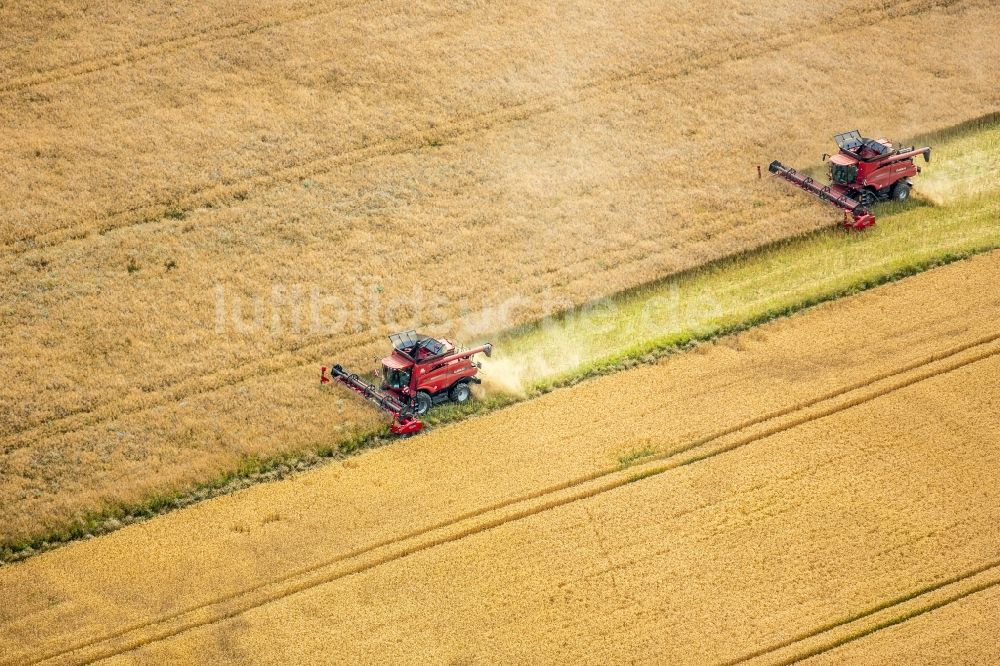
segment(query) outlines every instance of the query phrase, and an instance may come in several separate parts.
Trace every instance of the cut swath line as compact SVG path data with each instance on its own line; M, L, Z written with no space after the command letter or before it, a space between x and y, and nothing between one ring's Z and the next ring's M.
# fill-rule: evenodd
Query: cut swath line
M565 505L592 497L682 466L709 459L794 428L871 401L912 385L1000 354L1000 349L991 349L914 376L905 376L912 370L935 364L988 342L968 343L933 356L926 362L891 373L884 373L864 383L859 383L788 410L779 410L774 418L810 408L900 375L904 377L893 384L792 420L693 457L679 458L679 454L710 442L713 438L702 439L679 450L658 456L647 463L623 470L617 467L601 471L470 512L458 517L356 550L239 591L97 638L78 643L51 654L24 663L37 664L91 649L95 651L76 663L87 663L134 650L202 626L210 625L311 588L347 577L434 547L470 536ZM332 566L392 546L402 546L396 550L341 570L324 571ZM717 438L770 420L761 417L721 432ZM100 646L113 640L148 629L155 630L145 636L137 636L119 645ZM407 545L406 542L451 527L458 527L455 531ZM465 527L460 524L504 510L512 510ZM521 508L516 506L534 500L544 500ZM662 465L663 458L678 458Z
M396 139L380 141L367 146L348 149L331 157L328 149L296 163L226 184L204 184L190 189L181 196L141 203L88 218L87 222L19 238L0 246L0 254L17 254L42 247L50 247L86 237L91 232L105 233L114 230L160 222L169 211L189 212L208 204L227 205L235 202L237 194L254 189L264 189L372 160L416 151L436 142L451 141L532 118L585 100L602 92L615 92L644 79L654 82L684 78L693 72L726 63L766 55L797 46L803 33L813 36L834 36L850 29L849 22L828 26L823 30L816 26L799 32L793 31L765 40L692 54L682 65L650 67L589 82L558 94L546 95L468 116L459 117ZM894 7L892 11L872 9L857 12L871 26L923 13L939 6L937 2L916 2L906 8ZM975 0L953 3L974 6Z
M744 655L736 659L726 662L721 666L733 666L758 659L820 636L824 634L871 617L879 613L918 599L932 593L963 582L1000 567L1000 560L993 560L963 573L880 603L859 612L783 641ZM982 582L966 589L961 589L941 599L924 604L915 609L906 611L903 615L881 620L870 626L859 628L845 636L777 662L774 666L787 666L834 649L846 644L939 608L1000 584L1000 578Z

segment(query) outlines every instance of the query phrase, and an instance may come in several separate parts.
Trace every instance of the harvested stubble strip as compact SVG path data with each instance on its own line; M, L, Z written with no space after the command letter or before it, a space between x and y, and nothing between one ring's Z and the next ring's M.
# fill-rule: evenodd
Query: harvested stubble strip
M23 657L47 653L220 598L328 562L347 553L516 498L544 493L546 489L617 467L637 453L668 448L896 368L994 333L1000 298L992 288L1000 276L1000 254L993 253L924 274L665 360L660 364L586 382L525 403L292 479L225 497L89 542L85 542L0 570L0 608L4 608L0 652Z

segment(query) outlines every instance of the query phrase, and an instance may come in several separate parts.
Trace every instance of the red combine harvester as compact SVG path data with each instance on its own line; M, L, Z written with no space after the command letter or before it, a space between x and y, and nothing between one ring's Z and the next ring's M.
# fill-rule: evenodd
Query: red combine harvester
M926 163L930 161L931 148L896 147L886 139L866 139L855 130L834 136L840 152L832 156L824 154L823 161L830 160L829 176L832 183L825 185L817 182L812 178L774 160L769 166L769 171L844 211L844 226L851 229L863 229L875 224L875 218L869 207L874 203L891 199L901 201L907 200L912 184L910 179L922 170L914 164L914 158L921 153Z
M450 340L432 338L411 330L388 336L393 345L393 352L381 360L381 383L377 385L347 372L339 365L333 365L328 378L326 365L321 370L321 385L335 380L350 388L393 417L390 429L393 434L409 435L419 432L424 425L418 417L424 414L435 404L447 401L463 403L471 398L470 384L482 382L477 375L481 365L471 360L476 353L492 354L492 345L488 343L469 349L457 349Z

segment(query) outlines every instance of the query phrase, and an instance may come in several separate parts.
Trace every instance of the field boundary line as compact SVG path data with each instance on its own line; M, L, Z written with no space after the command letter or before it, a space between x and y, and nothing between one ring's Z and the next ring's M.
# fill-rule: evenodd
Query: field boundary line
M724 662L719 666L732 666L755 661L809 640L865 620L882 613L912 603L918 607L901 615L879 620L874 624L853 629L846 635L807 649L793 656L783 657L778 661L772 662L772 666L789 666L855 641L889 627L897 625L1000 584L1000 576L995 572L986 581L946 594L943 598L920 603L921 599L950 587L969 581L1000 567L1000 558L975 567L962 573L922 587L905 594L886 600L859 612L780 642L744 655L736 659Z
M694 463L712 458L783 432L871 401L912 385L1000 354L1000 349L990 349L941 368L904 378L891 386L834 405L716 448L705 453L680 459L680 455L739 430L730 428L715 437L698 439L694 444L659 455L633 466L605 469L527 494L472 511L448 520L351 551L270 580L143 623L139 623L110 634L78 643L24 663L34 665L69 655L145 629L151 629L177 621L173 626L126 642L125 646L109 646L106 650L77 663L88 663L131 651L205 625L213 624L308 589L365 571L412 554L483 532L493 528L582 500ZM930 361L892 373L884 373L868 382L850 386L830 397L821 397L791 411L801 411L883 381L944 360L1000 338L997 334L985 342L962 344L951 353L933 354ZM393 546L402 546L397 550L359 563L344 570L324 571L330 567ZM235 607L206 617L185 618L231 602ZM461 529L409 545L405 543L451 527ZM745 429L772 419L756 418L747 422ZM460 523L487 518L463 529ZM545 500L520 509L516 505ZM790 412L783 409L775 413L777 418ZM492 519L489 514L511 509Z
M0 454L8 454L50 438L171 404L184 400L315 363L317 354L330 354L331 344L342 352L373 344L377 338L370 327L336 338L326 336L273 350L256 357L217 367L201 374L185 376L156 390L109 400L95 405L72 409L62 414L19 426L0 434ZM862 291L939 267L941 256L936 255L921 263L915 269L900 276L879 276L872 285L863 286ZM823 302L849 295L855 285L845 290L821 294L820 298L810 297L787 308L791 312L798 312ZM833 225L769 243L748 252L764 251L779 244L838 228ZM739 258L749 253L741 251L669 275L682 275L696 269ZM954 258L961 259L995 250L996 246L988 245L975 248ZM732 334L744 330L748 327L741 324L731 331L727 328L712 336ZM512 328L511 335L524 330L537 322ZM759 325L775 317L768 317L761 321L755 315L751 325ZM662 282L662 277L646 285L640 285L631 291ZM425 322L429 327L444 320Z
M467 116L457 117L396 137L390 137L365 145L346 148L331 156L327 153L318 153L288 165L228 182L199 184L179 195L136 204L120 209L84 217L84 221L4 242L0 247L0 256L21 254L28 251L52 247L83 238L92 233L104 234L115 230L162 222L169 212L188 213L209 204L216 206L230 205L253 188L268 190L280 184L328 173L337 169L381 158L414 152L432 145L439 145L518 122L584 101L599 93L619 91L635 82L648 79L652 82L681 79L705 69L720 66L730 61L740 61L769 55L798 46L795 38L806 32L812 36L833 37L850 29L837 26L819 32L814 27L801 32L791 31L763 41L691 54L691 60L674 66L652 66L591 81L562 92L522 100ZM944 5L933 0L916 0L910 5L902 8L895 6L888 10L858 9L859 18L874 15L882 18L866 24L867 28L908 18L941 8L962 5L969 9L979 6L979 0L956 0Z
M363 337L373 329L367 328L333 340L327 337L315 340L307 340L252 359L239 361L234 365L226 365L195 376L187 376L156 391L142 393L137 404L124 405L135 397L129 396L118 400L112 399L94 406L76 409L64 414L16 428L0 435L0 453L7 454L31 446L47 439L161 407L165 407L176 402L238 385L250 380L270 376L315 363L317 354L329 353L330 345L335 343L340 351L363 347L376 341L377 336ZM709 265L741 256L742 252L710 262ZM793 310L798 311L815 305L810 301ZM917 271L917 275L938 266L934 264ZM289 363L273 362L287 356ZM734 333L738 331L724 331L720 334ZM440 322L430 321L428 326Z

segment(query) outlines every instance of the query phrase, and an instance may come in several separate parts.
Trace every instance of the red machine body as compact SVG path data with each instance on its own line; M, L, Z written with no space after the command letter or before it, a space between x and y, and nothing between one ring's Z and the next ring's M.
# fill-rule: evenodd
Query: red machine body
M866 139L855 130L834 136L840 151L832 156L824 155L823 159L831 162L828 173L831 183L826 185L817 182L812 178L776 161L769 165L770 172L845 211L844 227L862 229L875 224L875 218L869 207L879 201L891 200L904 201L908 199L912 183L910 179L921 171L913 160L918 155L923 155L925 162L930 162L931 147L896 147L887 139Z
M413 330L388 336L393 344L393 352L381 360L382 389L395 395L400 400L410 402L418 415L426 412L433 404L446 401L464 402L470 397L469 384L481 382L478 376L480 366L471 359L477 352L491 356L493 346L488 343L469 349L459 349L448 339L438 339L419 334Z
M435 404L449 400L462 404L471 398L470 385L481 381L478 375L480 364L473 361L472 357L479 352L491 356L493 346L489 343L468 349L459 349L450 341L419 334L412 330L388 336L394 347L391 354L381 359L379 370L380 380L378 385L346 372L338 365L332 366L330 378L324 365L321 371L321 384L335 380L349 387L380 408L393 416L392 432L396 434L413 434L419 431L423 424L417 417L424 414Z

